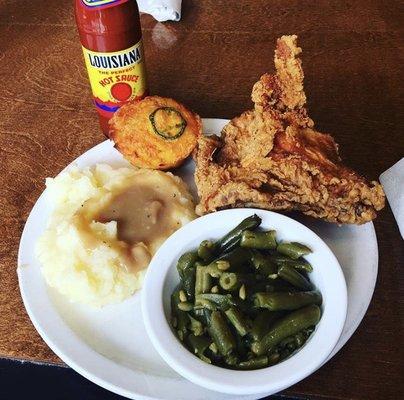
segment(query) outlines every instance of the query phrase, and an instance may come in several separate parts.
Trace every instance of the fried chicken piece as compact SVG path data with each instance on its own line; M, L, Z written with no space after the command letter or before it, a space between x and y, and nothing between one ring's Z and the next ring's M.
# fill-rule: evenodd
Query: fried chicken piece
M255 207L276 210L298 210L306 214L332 222L361 224L374 219L377 211L384 207L385 197L381 185L376 182L369 183L362 177L342 164L338 152L338 146L330 135L318 132L313 129L314 123L308 116L305 106L306 98L303 88L303 72L300 59L296 58L302 51L296 44L297 36L284 36L278 40L275 55L276 75L265 74L253 87L252 94L254 109L246 112L230 121L223 129L221 137L212 136L199 139L198 147L194 154L196 165L195 179L200 199L196 212L200 215L220 209L234 207Z

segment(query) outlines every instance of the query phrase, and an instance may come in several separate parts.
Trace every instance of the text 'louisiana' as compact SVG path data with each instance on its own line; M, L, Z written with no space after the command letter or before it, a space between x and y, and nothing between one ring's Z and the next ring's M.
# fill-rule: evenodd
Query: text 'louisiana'
M89 58L90 64L94 67L102 69L116 69L132 65L141 61L141 53L139 48L136 48L126 53L116 55L109 55L105 54L101 55L96 55L88 54Z

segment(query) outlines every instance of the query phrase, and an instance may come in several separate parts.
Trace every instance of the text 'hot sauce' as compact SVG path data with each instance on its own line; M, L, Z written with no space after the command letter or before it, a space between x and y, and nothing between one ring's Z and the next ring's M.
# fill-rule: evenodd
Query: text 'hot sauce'
M143 98L146 94L146 80L140 21L138 8L135 0L75 0L75 15L86 65L92 90L94 101L100 120L102 131L108 136L108 122L114 112L127 102Z

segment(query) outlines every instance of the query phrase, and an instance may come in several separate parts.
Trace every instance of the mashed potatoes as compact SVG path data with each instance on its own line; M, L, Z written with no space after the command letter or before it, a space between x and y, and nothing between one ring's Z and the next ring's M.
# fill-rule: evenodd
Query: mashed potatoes
M194 218L194 207L189 192L181 179L170 174L157 171L128 168L113 168L105 164L98 164L94 167L81 170L76 167L71 168L54 179L47 178L47 194L55 207L46 230L39 240L36 249L37 256L42 265L42 272L48 284L73 301L98 306L119 302L130 296L133 292L141 287L145 271L151 257L166 238L177 229Z

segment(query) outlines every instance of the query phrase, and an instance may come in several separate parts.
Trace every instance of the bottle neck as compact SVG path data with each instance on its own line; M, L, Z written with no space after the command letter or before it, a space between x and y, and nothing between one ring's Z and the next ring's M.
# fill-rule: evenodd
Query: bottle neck
M75 7L75 15L81 42L84 47L90 50L104 52L109 52L122 50L130 47L137 43L141 38L141 28L138 8L135 0L129 0L113 2L103 2L108 4L98 6L90 7L85 4L85 1L95 3L94 1L86 0L76 0Z

